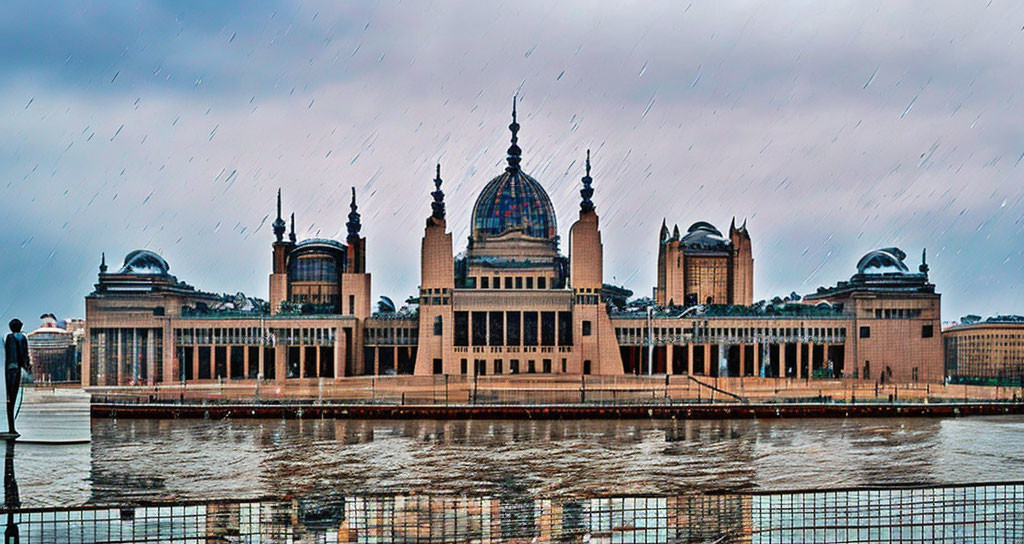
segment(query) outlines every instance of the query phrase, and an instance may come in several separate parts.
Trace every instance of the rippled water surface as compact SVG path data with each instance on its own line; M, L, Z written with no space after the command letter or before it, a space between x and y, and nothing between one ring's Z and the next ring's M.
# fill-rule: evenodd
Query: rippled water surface
M518 493L557 497L615 494L676 494L701 489L779 489L908 483L948 483L1024 479L1024 417L1004 416L955 419L828 419L749 421L506 421L164 420L92 420L90 444L69 446L18 445L15 462L24 505L108 503L130 500L182 498L233 498L288 494L328 498L382 492L494 495Z

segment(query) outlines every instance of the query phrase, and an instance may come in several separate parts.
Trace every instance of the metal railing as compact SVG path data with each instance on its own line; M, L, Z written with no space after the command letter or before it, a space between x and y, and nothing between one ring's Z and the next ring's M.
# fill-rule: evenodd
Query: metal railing
M324 501L302 498L274 498L240 501L163 502L135 505L0 510L0 522L5 524L6 541L29 544L58 542L81 543L339 542L394 543L420 542L485 543L568 542L715 542L778 543L787 542L872 543L906 542L977 543L1024 541L1024 482L922 487L822 489L780 492L732 492L669 496L619 496L572 498L539 498L518 491L490 497L407 495L358 495Z

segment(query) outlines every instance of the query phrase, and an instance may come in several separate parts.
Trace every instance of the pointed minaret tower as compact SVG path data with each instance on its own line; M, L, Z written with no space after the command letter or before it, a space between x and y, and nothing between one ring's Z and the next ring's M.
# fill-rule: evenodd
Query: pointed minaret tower
M281 303L288 300L287 263L288 255L295 246L294 225L294 213L292 217L292 233L287 242L284 237L287 225L282 215L282 207L281 190L279 189L277 195L276 218L273 224L273 230L275 237L275 241L272 245L273 253L272 271L269 282L269 296L270 310L272 314L277 314L280 310Z
M431 206L432 213L427 218L421 245L419 300L419 332L415 371L415 375L459 374L461 370L453 350L453 318L452 299L454 287L454 267L452 234L447 231L444 195L442 190L441 165L437 164ZM510 167L512 165L510 148Z
M594 193L592 185L590 154L588 149L582 185L579 218L570 229L569 237L570 285L574 296L573 312L575 348L567 372L571 374L622 374L622 363L610 318L601 297L603 285L603 247L596 208L591 199Z
M365 272L365 238L359 235L361 228L361 216L358 211L355 188L353 186L347 225L348 234L346 240L348 248L348 271L351 272L361 273Z

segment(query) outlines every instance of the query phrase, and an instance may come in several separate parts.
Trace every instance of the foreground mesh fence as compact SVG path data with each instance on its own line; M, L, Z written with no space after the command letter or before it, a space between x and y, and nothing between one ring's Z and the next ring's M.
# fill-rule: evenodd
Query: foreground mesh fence
M1024 542L1024 482L1018 483L887 489L853 489L771 493L732 493L663 497L608 497L577 499L541 499L519 494L505 497L405 496L355 496L328 502L278 499L158 504L128 507L90 507L2 510L6 542L145 543L263 543L350 542L383 543L443 542L474 543L579 542L638 543L673 542L854 542L858 543L909 542Z

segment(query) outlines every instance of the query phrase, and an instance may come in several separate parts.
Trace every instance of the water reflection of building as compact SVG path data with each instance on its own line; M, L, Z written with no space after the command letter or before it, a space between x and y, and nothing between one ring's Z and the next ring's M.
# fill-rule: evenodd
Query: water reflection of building
M940 297L929 282L927 264L911 272L899 248L886 248L865 254L852 278L805 297L754 303L752 242L745 223L724 235L708 222L695 222L685 234L661 229L654 305L619 307L623 290L604 284L602 240L588 155L581 184L579 208L568 234L567 254L558 233L554 206L540 182L525 172L518 136L520 127L513 113L506 168L482 186L473 207L470 235L464 251L457 252L447 221L440 166L422 236L419 289L414 309L398 310L388 303L371 313L371 276L366 267L367 244L353 191L345 240L299 239L285 221L279 192L267 301L201 292L173 277L164 258L144 249L130 253L119 270L109 273L104 260L94 292L85 297L89 327L82 382L89 385L114 385L266 379L286 384L321 378L390 374L441 375L523 374L562 375L684 374L712 376L847 377L867 380L936 381L942 379L942 343L938 333Z
M37 382L76 382L80 380L81 348L84 332L84 325L81 320L69 320L62 327L53 314L45 314L41 316L42 322L38 328L27 334L33 378Z

